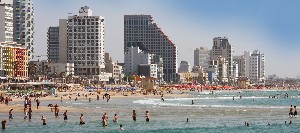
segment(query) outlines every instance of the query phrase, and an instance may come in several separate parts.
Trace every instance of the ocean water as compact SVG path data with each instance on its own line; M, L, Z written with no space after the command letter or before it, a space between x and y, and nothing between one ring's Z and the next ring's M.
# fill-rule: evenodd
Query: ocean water
M144 133L148 132L169 133L193 133L197 132L214 133L254 132L267 132L281 133L300 132L299 128L300 124L299 118L289 118L288 114L290 105L300 106L300 91L296 90L284 91L234 91L229 92L215 91L213 95L208 92L199 93L197 92L188 92L189 95L183 98L171 97L166 97L164 102L159 99L151 98L113 98L108 102L100 99L99 101L93 99L90 104L87 99L80 98L76 101L70 101L66 100L61 103L58 101L42 101L41 105L47 105L50 103L73 108L84 108L83 111L68 113L69 121L64 121L62 114L65 110L60 110L60 118L55 118L53 113L38 113L33 113L33 117L31 121L22 119L24 117L23 113L14 113L14 119L7 122L7 129L0 131L5 133L14 132L30 133L31 132L51 132L55 133L62 132L115 132ZM105 111L108 115L109 119L108 126L104 128L102 127L101 118ZM83 112L86 124L84 125L79 125L79 116ZM133 109L137 111L137 121L135 122L131 119ZM145 111L150 111L150 122L145 122ZM43 114L47 119L47 125L43 126L40 119ZM113 124L112 119L115 113L118 114L119 122ZM8 113L0 113L0 119L8 119ZM119 128L121 123L125 130L120 132ZM269 98L269 96L273 96L278 94L278 98ZM289 93L289 98L284 98L285 93ZM245 121L249 123L249 127L244 126ZM190 122L185 122L188 117ZM288 124L291 120L294 124ZM194 105L191 104L194 99ZM16 104L23 104L21 103L13 103ZM239 95L243 97L240 99ZM235 97L233 101L233 96Z

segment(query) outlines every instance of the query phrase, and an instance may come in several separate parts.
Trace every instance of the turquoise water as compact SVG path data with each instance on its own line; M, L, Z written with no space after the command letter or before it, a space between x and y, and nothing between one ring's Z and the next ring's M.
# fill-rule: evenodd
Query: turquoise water
M91 103L82 98L77 101L63 101L63 104L58 101L42 101L42 105L47 105L50 103L75 108L84 108L84 111L74 113L74 112L68 114L69 120L64 123L62 114L64 110L60 110L60 118L54 118L54 114L50 113L33 113L33 121L23 120L23 113L14 113L14 120L8 121L6 130L0 130L0 132L64 132L120 132L119 127L121 123L126 130L121 132L134 132L140 133L147 132L165 132L169 133L192 132L210 132L214 133L218 132L222 133L243 132L278 132L282 133L299 132L300 118L295 118L289 119L288 114L290 105L294 105L298 106L300 102L299 91L293 90L291 91L249 91L221 92L215 91L213 95L208 92L201 93L195 92L188 92L189 95L184 98L166 97L164 103L160 99L150 98L120 98L116 99L112 98L108 103L103 100L96 101L94 98ZM104 112L108 112L109 122L107 127L103 128L101 122L101 118ZM79 125L79 120L80 112L84 114L86 125ZM151 113L150 122L146 123L144 118L146 109ZM138 117L136 122L132 121L132 111L134 108L137 112ZM117 112L119 119L119 123L112 123L112 117ZM42 127L41 114L47 117L47 125ZM8 118L7 114L0 113L0 119ZM249 123L251 127L244 127L245 120ZM273 96L279 93L278 98L269 98L269 96ZM286 120L288 122L292 120L293 124L284 124ZM285 93L289 93L289 98L284 98ZM191 105L191 100L194 100L195 105ZM186 122L186 118L189 118L189 122ZM238 98L241 93L242 99ZM235 95L235 100L232 99ZM16 104L23 104L21 103L13 103ZM271 125L267 125L269 122Z

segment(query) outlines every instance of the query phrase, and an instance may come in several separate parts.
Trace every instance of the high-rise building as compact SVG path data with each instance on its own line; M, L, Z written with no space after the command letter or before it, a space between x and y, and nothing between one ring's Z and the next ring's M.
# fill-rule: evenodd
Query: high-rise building
M48 36L47 42L48 46L47 47L47 51L48 61L51 62L56 62L56 64L59 60L59 27L49 27L48 29L47 38Z
M224 37L215 37L213 40L213 44L211 56L211 59L215 60L216 59L220 57L225 58L228 64L227 69L227 78L232 77L230 78L235 78L233 72L233 48L231 44L229 43L228 38Z
M0 0L0 42L12 42L13 40L13 4L12 0Z
M58 48L59 52L59 57L58 61L61 62L65 63L68 62L68 57L67 59L68 55L68 23L67 19L59 19L59 50Z
M23 46L26 46L27 48L29 59L31 59L33 58L34 48L33 35L34 37L34 15L33 0L13 0L13 5L14 20L13 18L14 24L13 22L14 28L14 41Z
M212 51L207 49L209 48L199 47L201 48L196 48L196 50L194 50L194 66L200 66L204 68L205 69L207 69L209 64L210 56L210 52Z
M92 16L92 10L86 6L79 9L79 15L69 16L67 25L68 33L68 41L67 39L68 47L68 62L74 63L75 75L82 76L94 76L94 75L98 76L103 68L105 67L104 60L104 17L100 16Z
M176 46L163 31L159 28L157 24L153 22L153 17L150 15L125 15L124 18L124 53L125 55L128 51L128 47L135 46L141 46L145 49L144 50L152 54L160 55L163 59L163 64L164 80L168 82L173 82L177 80L177 67L178 51Z
M190 70L190 64L186 61L181 61L180 64L180 66L178 70L179 73L185 72L189 72Z
M249 78L251 83L264 83L266 79L265 72L265 57L263 53L260 51L256 50L252 52L246 51L244 52L245 62L246 66L245 64L246 77L248 77Z

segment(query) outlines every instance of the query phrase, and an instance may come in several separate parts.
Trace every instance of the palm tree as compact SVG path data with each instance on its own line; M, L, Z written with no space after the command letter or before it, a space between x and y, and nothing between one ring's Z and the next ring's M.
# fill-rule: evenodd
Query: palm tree
M28 64L28 72L29 78L30 80L34 80L38 74L37 71L37 65L31 62Z

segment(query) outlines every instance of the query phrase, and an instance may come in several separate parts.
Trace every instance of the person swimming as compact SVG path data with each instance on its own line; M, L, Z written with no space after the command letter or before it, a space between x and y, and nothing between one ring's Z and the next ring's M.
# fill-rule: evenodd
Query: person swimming
M124 130L123 126L121 124L120 126L120 130Z

